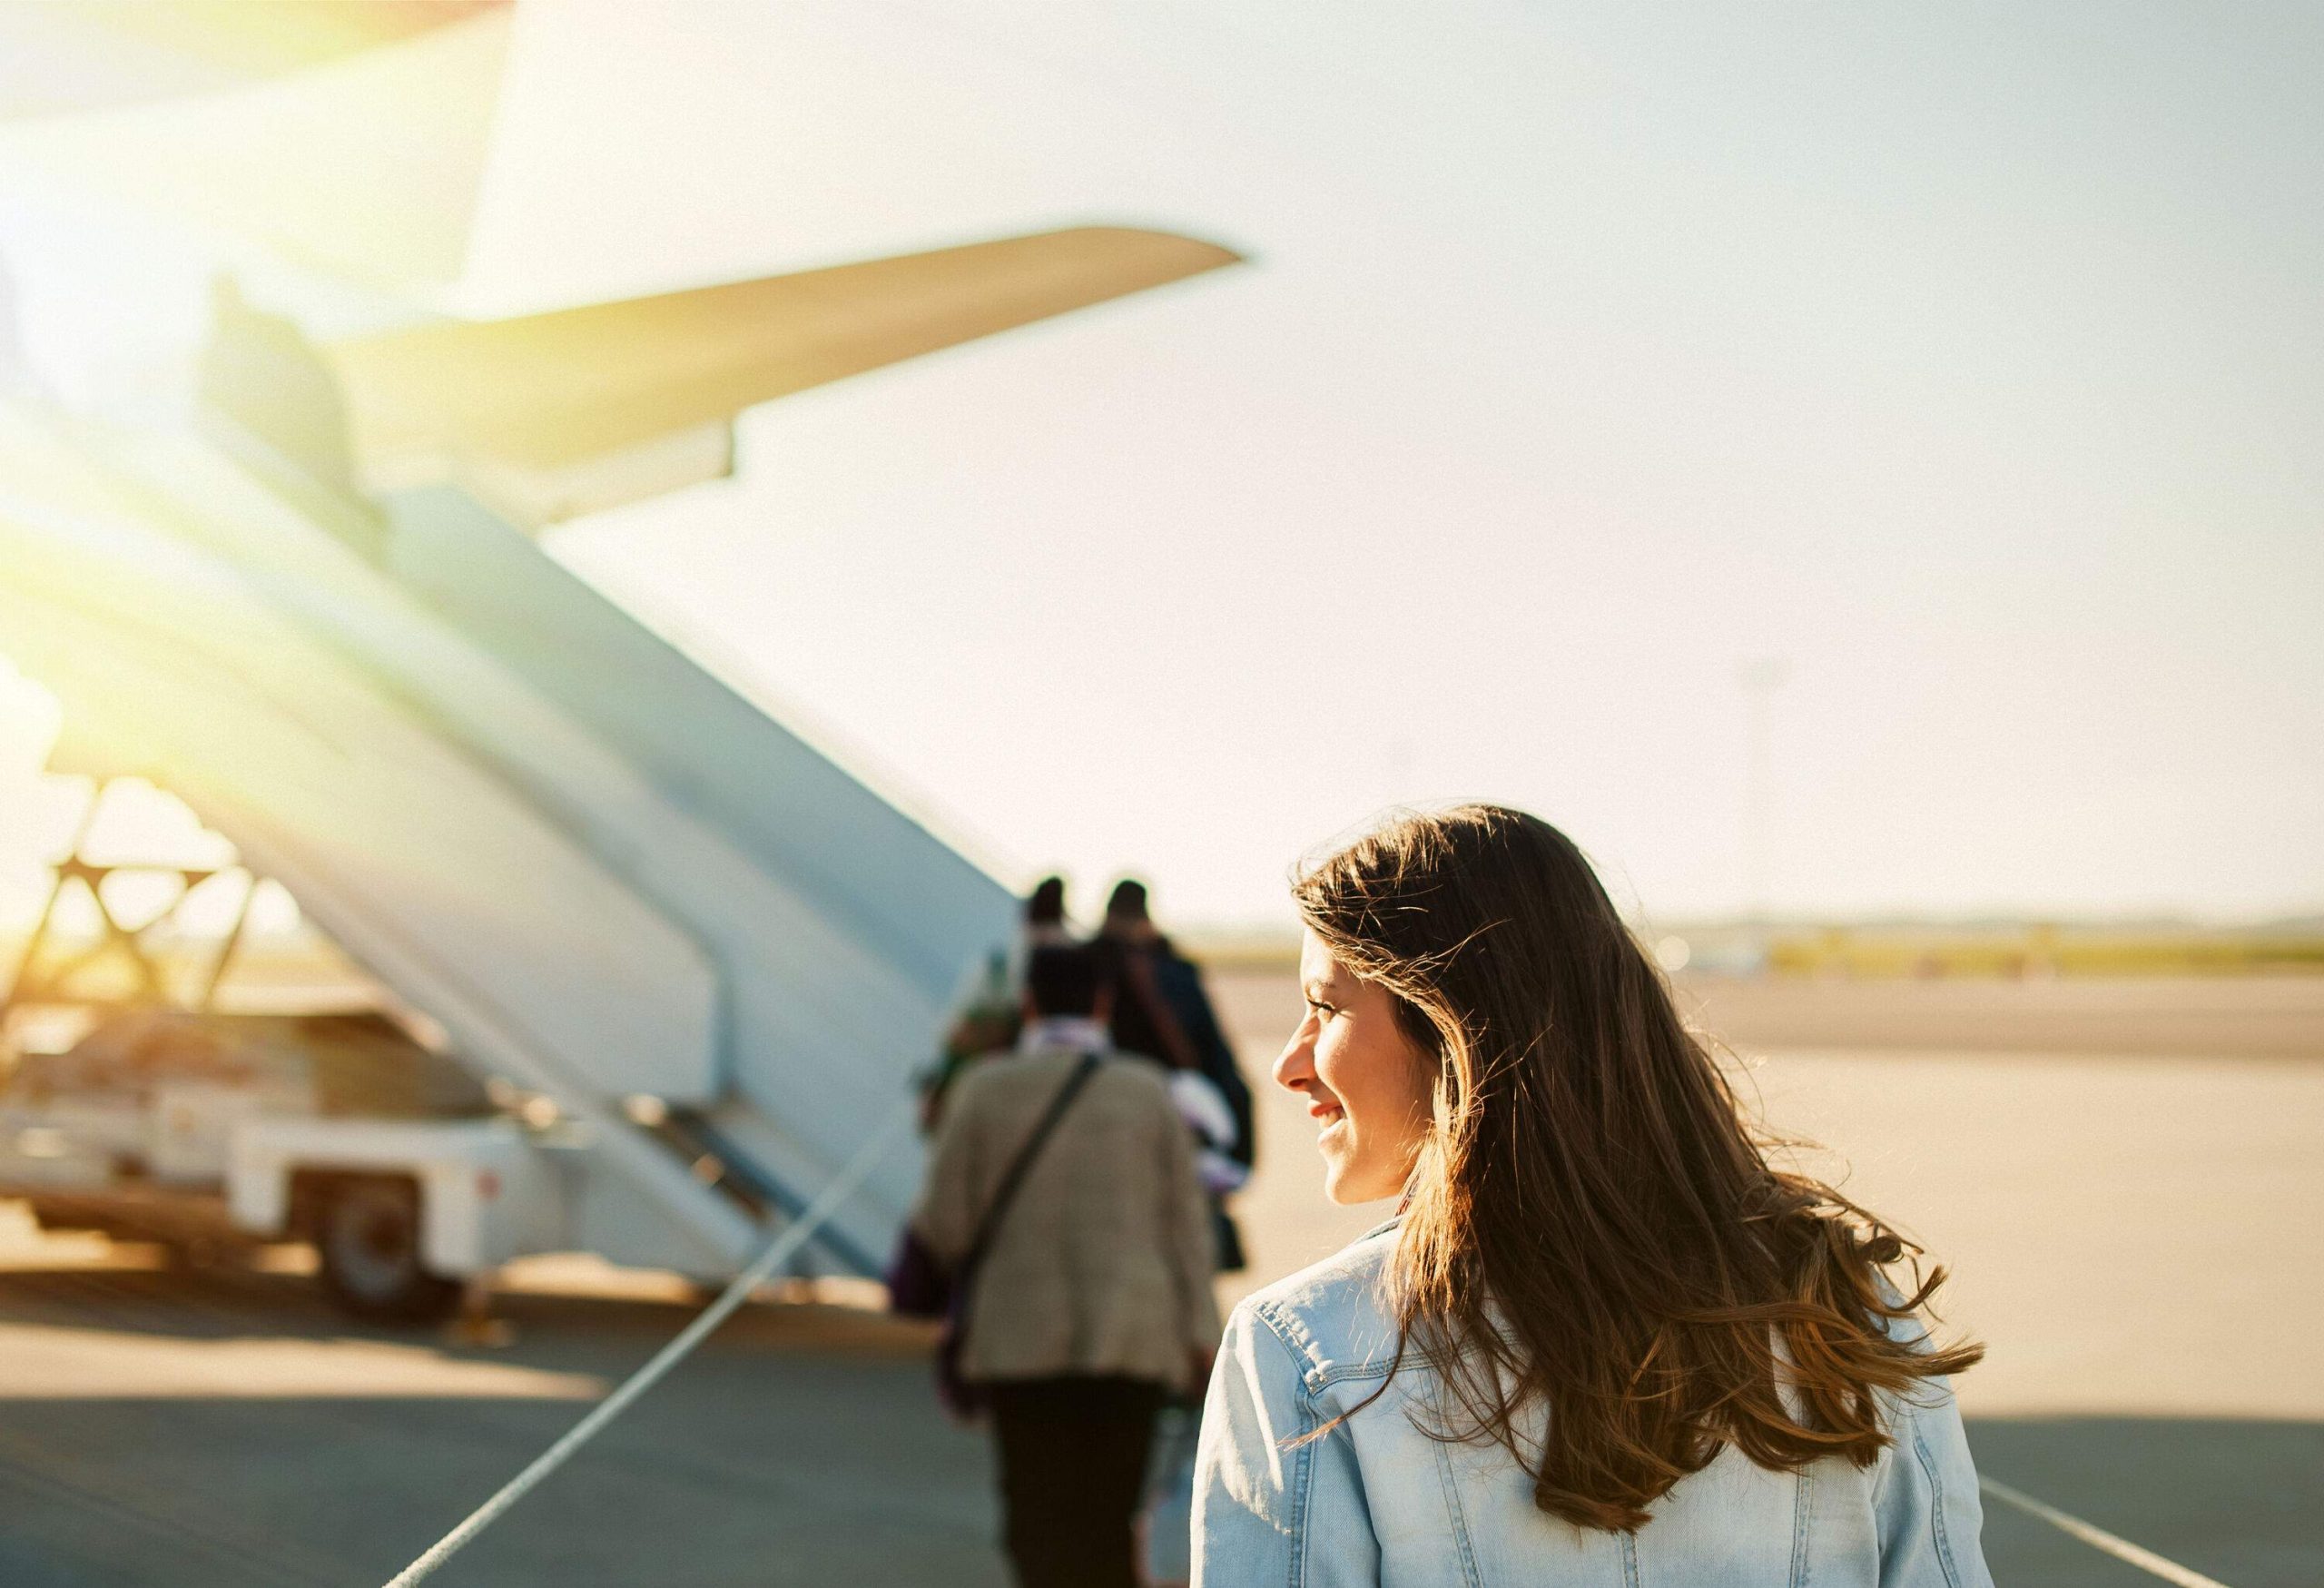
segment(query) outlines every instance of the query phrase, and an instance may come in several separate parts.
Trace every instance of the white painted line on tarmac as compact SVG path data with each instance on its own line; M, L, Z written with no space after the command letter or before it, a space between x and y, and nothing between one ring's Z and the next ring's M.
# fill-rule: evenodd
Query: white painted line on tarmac
M2058 1510L1994 1479L1980 1477L1980 1487L1984 1492L2053 1525L2091 1546L2181 1588L2228 1588L2224 1583L2167 1559L2073 1515Z
M386 1588L410 1588L429 1576L476 1536L560 1466L640 1396L652 1387L738 1308L755 1287L798 1251L853 1193L916 1116L913 1105L900 1107L883 1128L876 1131L822 1190L710 1305L656 1354L503 1487L386 1584Z

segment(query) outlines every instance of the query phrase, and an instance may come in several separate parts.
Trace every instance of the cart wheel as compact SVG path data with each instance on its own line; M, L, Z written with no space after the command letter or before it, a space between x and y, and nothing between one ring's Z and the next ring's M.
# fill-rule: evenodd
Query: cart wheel
M315 1232L322 1284L334 1301L344 1309L364 1318L405 1323L439 1322L456 1308L462 1290L458 1281L428 1272L421 1258L419 1189L407 1178L357 1177L336 1180L322 1191Z

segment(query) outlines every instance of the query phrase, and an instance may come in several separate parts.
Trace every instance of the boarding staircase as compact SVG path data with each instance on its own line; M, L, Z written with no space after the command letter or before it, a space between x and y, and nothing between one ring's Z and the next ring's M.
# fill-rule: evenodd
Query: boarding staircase
M558 565L527 537L448 488L392 504L376 561L202 440L33 431L19 422L5 439L5 478L71 476L74 490L0 503L0 649L65 703L63 767L146 775L184 798L399 996L446 1025L455 1048L582 1120L673 1226L675 1267L714 1271L734 1265L759 1234L749 1207L694 1173L705 1129L775 1217L802 1200L905 1095L909 1071L926 1060L961 970L1007 933L1010 902L999 884ZM900 1152L837 1222L821 1258L850 1268L884 1248L909 1198L914 1165ZM673 1112L701 1129L670 1132Z

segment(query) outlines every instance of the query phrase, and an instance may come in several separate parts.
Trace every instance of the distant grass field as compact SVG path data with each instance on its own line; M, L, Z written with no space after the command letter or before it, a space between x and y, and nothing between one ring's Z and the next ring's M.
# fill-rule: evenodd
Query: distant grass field
M1910 977L2189 976L2324 972L2324 933L2267 932L2181 932L2036 925L2028 927L1963 932L1836 927L1779 933L1769 943L1768 968L1778 975L1836 975L1862 979Z
M1767 930L1765 969L1774 976L1879 981L1891 980L2194 977L2265 975L2324 975L2324 931L2263 928L2221 929L2006 923L1972 926L1785 923ZM1646 933L1669 964L1731 972L1758 959L1756 929L1728 922L1659 927ZM1188 947L1214 969L1252 974L1289 972L1298 962L1297 942L1291 935L1187 933Z

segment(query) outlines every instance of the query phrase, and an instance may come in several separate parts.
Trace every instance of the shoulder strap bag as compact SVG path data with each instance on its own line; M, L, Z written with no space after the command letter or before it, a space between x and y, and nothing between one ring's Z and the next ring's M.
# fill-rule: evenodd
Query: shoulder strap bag
M958 1417L971 1417L982 1410L982 1396L961 1374L974 1281L996 1238L1002 1220L1033 1164L1080 1091L1101 1065L1100 1055L1086 1053L1053 1097L1046 1111L998 1183L964 1257L951 1275L945 1327L939 1345L936 1364L940 1400Z

